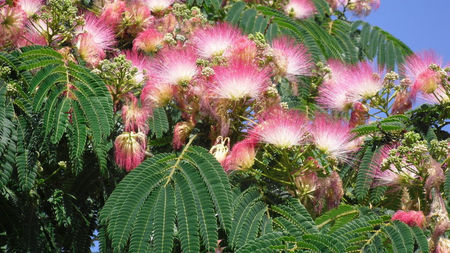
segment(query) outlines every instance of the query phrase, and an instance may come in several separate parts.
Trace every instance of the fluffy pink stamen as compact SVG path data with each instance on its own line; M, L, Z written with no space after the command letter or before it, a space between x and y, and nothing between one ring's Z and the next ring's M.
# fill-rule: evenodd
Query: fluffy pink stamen
M392 221L397 220L398 220L410 226L417 226L423 228L425 221L425 217L422 211L407 211L399 210L393 215L391 219Z
M115 143L115 157L116 163L127 171L130 171L135 168L143 161L145 157L146 143L146 138L145 134L138 132L139 133L129 132L124 132L116 138Z
M368 62L361 62L357 65L353 66L349 69L351 77L349 84L349 97L351 101L356 101L362 99L367 99L375 95L382 89L383 85L382 81L380 79L380 75L381 75L379 71L374 71L370 63Z
M342 120L334 120L328 116L319 114L316 117L311 127L311 134L313 141L317 148L337 159L342 160L348 160L348 156L351 152L355 151L355 146L352 140L354 136L351 132L351 130L346 121Z
M274 53L275 60L280 70L281 74L286 75L287 77L292 79L299 75L309 76L311 74L310 71L313 65L311 58L305 46L288 37L282 37L273 40L272 44L272 48Z
M282 148L289 148L303 144L307 138L309 129L306 117L293 110L286 110L279 108L271 108L266 113L261 116L259 124L248 133L260 142L272 144L277 147Z
M144 52L149 53L156 52L163 44L164 35L157 31L156 29L152 28L147 28L147 29L140 33L138 35L134 41L133 42L133 49L137 51L137 50L141 50Z
M215 56L219 56L223 55L228 56L232 48L242 35L240 30L231 26L227 23L221 23L214 26L210 27L203 28L195 31L193 36L191 40L198 53L201 57L208 58Z
M42 6L44 5L42 0L19 0L18 2L18 6L26 13L29 18L39 11Z
M129 50L124 52L127 59L132 62L133 66L137 68L139 70L138 71L135 77L135 81L138 83L142 83L148 79L147 73L148 74L150 66L150 62L147 56L137 53L139 52Z
M110 49L115 43L115 36L113 31L108 24L104 22L104 20L98 18L92 13L87 13L85 16L85 24L82 28L77 31L81 33L86 33L92 36L94 42L97 46L103 50Z
M119 0L115 0L115 1L108 3L103 7L100 19L102 23L107 24L113 29L116 29L120 22L121 22L122 16L126 9L126 5L124 1Z
M268 69L259 70L256 66L242 60L236 60L231 62L228 66L218 66L214 68L214 74L213 82L211 82L209 88L214 97L219 98L223 98L233 100L237 100L248 97L251 98L256 98L260 96L262 92L266 89L269 82L269 73Z
M256 150L257 141L253 138L247 138L235 144L223 163L224 163L224 167L225 171L239 170L243 170L248 169L253 166L256 154Z
M145 134L148 132L149 128L147 122L147 120L151 114L151 107L140 107L138 104L138 100L132 95L130 95L126 104L122 108L122 118L124 125L125 131L129 132L133 131L134 132L141 132Z
M183 47L185 48L170 49L162 50L158 56L153 61L151 65L150 72L150 76L157 82L167 84L180 85L184 85L188 83L197 75L198 71L196 60L197 62L197 57L194 51L191 47Z
M314 3L310 0L290 0L288 4L285 7L285 12L289 14L292 14L295 18L300 19L304 19L313 16L316 11L316 9Z

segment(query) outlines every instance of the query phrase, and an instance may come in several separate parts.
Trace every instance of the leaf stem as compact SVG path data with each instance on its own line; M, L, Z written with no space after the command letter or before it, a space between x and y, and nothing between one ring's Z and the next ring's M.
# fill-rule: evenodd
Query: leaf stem
M196 138L197 134L193 136L192 136L189 141L184 148L180 155L177 159L175 163L171 168L171 171L165 184L164 187L166 187L170 181L175 171L182 159L184 155L187 151L190 146L195 138Z

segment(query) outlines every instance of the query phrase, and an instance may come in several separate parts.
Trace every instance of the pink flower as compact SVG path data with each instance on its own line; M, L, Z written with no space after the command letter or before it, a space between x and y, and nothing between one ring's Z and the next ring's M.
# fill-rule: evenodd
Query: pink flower
M150 67L150 63L147 57L136 52L137 51L131 51L129 50L124 52L127 59L132 62L133 66L137 68L138 70L137 74L135 76L135 80L137 84L142 83L148 79L147 76Z
M88 12L85 16L85 24L82 29L79 29L78 32L82 33L86 33L92 36L94 41L97 46L103 50L111 49L111 48L115 43L115 36L113 31L107 23L104 23L104 21L98 18L92 13Z
M380 79L380 73L373 70L371 66L368 62L360 62L358 65L352 66L349 69L351 77L349 80L349 97L350 101L356 101L362 99L367 99L375 95L382 89L383 85L382 81Z
M156 82L166 84L181 85L185 85L189 84L192 79L197 75L198 71L197 65L196 63L197 57L194 51L191 47L183 47L185 48L168 49L162 50L159 54L153 61L150 68L150 76L155 79Z
M186 139L190 134L195 125L193 122L189 121L183 121L177 123L174 128L174 132L172 144L174 149L178 150L179 149L183 146L186 140Z
M236 42L234 46L232 47L231 52L231 58L233 59L237 59L245 61L249 63L252 63L255 58L257 54L257 50L256 45L253 41L249 39L245 36L241 36Z
M135 168L143 161L145 157L146 143L146 138L145 134L138 132L139 133L131 132L124 132L116 138L115 143L115 159L117 164L121 167L126 169L126 171L130 171Z
M397 187L401 185L404 180L409 181L412 179L417 177L417 170L414 166L410 166L403 168L400 170L395 166L391 164L388 168L383 170L382 166L385 160L389 156L391 149L398 147L398 143L393 145L385 145L377 152L373 158L370 166L375 179L374 186L388 186Z
M417 226L421 228L423 228L425 221L425 217L422 211L407 211L399 210L393 215L391 219L392 221L397 220L398 220L410 226Z
M134 132L141 132L145 134L148 132L149 128L147 124L147 120L151 113L151 107L139 107L137 99L134 95L130 94L128 97L127 102L122 108L122 118L124 125L125 131L129 132L133 131Z
M37 13L44 4L43 4L42 0L20 0L18 1L18 5L27 15L27 17L30 17Z
M234 100L238 100L249 97L250 98L258 98L266 88L270 80L268 69L259 70L256 66L242 60L234 60L227 66L218 66L214 68L214 74L213 80L210 84L209 88L214 97Z
M156 29L152 28L147 28L147 29L140 33L138 35L134 41L133 42L133 50L141 50L144 52L148 53L152 53L157 51L162 47L164 38L163 34L159 33Z
M5 45L8 43L14 44L14 43L19 37L22 33L24 27L27 20L27 16L25 12L19 7L14 7L4 6L0 8L0 47Z
M305 46L296 42L292 38L286 37L282 37L273 40L272 45L275 61L279 70L280 74L292 79L299 75L308 76L312 74L310 72L313 65L311 58Z
M335 120L328 117L329 116L318 114L316 117L312 125L311 130L311 134L313 141L317 148L321 150L327 154L337 159L342 160L347 160L349 154L355 150L355 146L352 140L355 136L351 133L351 129L348 125L348 122L341 120Z
M80 55L90 66L94 66L98 65L99 62L106 57L106 54L104 50L96 43L95 42L94 36L88 33L83 33L79 35L78 34L76 41L76 46L78 49Z
M405 90L400 90L397 94L395 98L394 102L392 106L392 111L391 109L392 114L402 114L412 108L412 98L410 93Z
M346 6L348 4L348 0L327 0L327 1L332 9L338 9L338 8Z
M369 117L368 113L369 109L364 105L360 102L355 102L353 106L349 123L349 127L352 128L353 128L356 126L365 124Z
M238 170L245 170L250 168L253 166L256 155L256 151L255 150L257 142L254 138L247 138L235 144L224 162L224 167L225 171Z
M349 9L353 11L356 15L361 16L368 16L373 9L378 9L380 5L380 0L349 0Z
M97 65L100 60L104 59L106 55L105 50L111 49L111 48L115 43L115 36L113 32L108 25L91 13L87 13L85 17L85 25L77 30L79 34L75 40L75 44L79 51L83 59L93 66Z
M306 117L293 110L286 110L279 108L272 108L260 117L260 123L248 132L259 142L268 143L280 148L292 148L290 147L301 145L305 143L309 130Z
M286 13L298 19L304 19L313 16L316 11L316 9L314 3L310 0L290 0L288 4L286 5L284 9Z
M100 18L101 22L105 24L108 24L111 28L115 30L120 23L122 19L122 14L124 13L126 9L126 5L124 1L119 0L115 0L112 2L106 3L102 10L102 12Z
M168 8L173 4L174 0L145 0L145 3L146 5L152 12L157 13L162 11Z
M119 27L123 31L119 33L122 37L126 36L130 36L134 37L140 32L144 30L154 21L154 17L152 16L150 11L148 7L143 3L139 1L132 1L126 9L123 15L123 21Z
M443 237L440 237L437 244L435 253L446 253L450 252L450 239L448 239L442 236Z
M161 107L167 105L172 98L176 92L177 87L174 85L166 83L160 83L148 82L144 87L141 94L141 101L145 106L152 107Z
M336 60L329 60L328 65L331 71L331 72L327 78L319 88L319 92L318 103L324 107L330 109L340 111L348 111L352 107L352 103L349 99L349 95L351 88L349 84L351 79L351 74L349 70L349 67L340 61Z
M439 97L442 100L448 100L448 96L445 94L445 90L440 83L440 77L438 73L428 68L431 64L442 65L442 59L437 56L433 51L425 51L423 52L409 56L406 61L402 66L403 73L405 71L406 76L412 80L413 84L411 89L412 97L416 96L418 92L422 93L422 98L427 101L433 103L437 102L435 95ZM435 93L434 95L431 93Z
M199 55L200 56L206 58L210 58L214 56L228 56L231 52L234 45L238 42L242 35L240 30L231 26L227 23L221 23L214 26L205 28L199 29L195 31L191 40Z
M16 42L16 47L20 48L21 47L33 45L40 45L44 46L47 45L47 41L46 41L45 37L44 37L34 29L30 29L28 28L26 29L25 29L24 33Z

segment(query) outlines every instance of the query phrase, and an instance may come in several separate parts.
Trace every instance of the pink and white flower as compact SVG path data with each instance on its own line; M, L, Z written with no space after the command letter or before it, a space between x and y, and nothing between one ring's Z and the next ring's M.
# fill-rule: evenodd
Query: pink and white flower
M47 42L44 36L43 36L34 29L31 29L27 27L25 30L24 34L16 41L16 47L20 48L21 47L33 45L39 45L46 46L47 44Z
M318 102L320 104L325 108L339 111L348 111L352 106L352 101L349 100L349 94L351 90L350 82L351 78L351 74L349 70L349 67L340 61L336 60L329 60L328 65L331 71L319 89L319 93Z
M138 132L139 133L131 132L124 132L116 138L115 143L115 157L116 163L127 171L130 171L135 168L143 161L145 157L146 143L146 137L144 133Z
M159 32L155 29L150 27L138 34L138 35L133 42L133 50L141 50L146 53L151 53L155 52L161 48L163 44L164 39L164 35Z
M241 36L241 38L237 40L234 46L232 47L231 52L231 56L230 58L234 59L238 59L251 63L253 62L257 54L257 50L255 42L249 39L245 36Z
M383 170L383 164L385 160L389 155L391 150L398 147L398 143L393 145L386 145L381 148L375 155L372 160L370 166L375 180L374 183L375 186L389 186L396 187L400 186L403 180L409 181L410 180L417 177L418 172L416 168L412 166L405 165L405 167L400 170L395 166L391 164L388 168Z
M349 154L355 151L355 146L352 140L355 136L351 133L351 129L346 121L342 120L337 120L333 119L328 116L319 114L316 117L311 127L311 134L313 142L317 148L334 158L341 160L347 160Z
M310 0L290 0L288 4L286 5L284 9L286 13L298 19L304 19L313 16L316 11L316 9L314 3Z
M105 49L106 50L110 49L115 43L115 37L114 33L108 25L91 13L88 13L85 17L85 25L77 30L79 34L75 40L75 44L79 51L83 59L87 61L90 65L94 66L98 64L100 60L104 59L106 55Z
M183 121L177 123L174 128L174 133L172 143L173 148L177 150L181 148L184 144L187 138L188 137L195 126L195 124L191 121Z
M353 66L349 69L351 77L349 81L349 97L350 101L356 101L362 99L366 99L370 98L374 96L382 89L383 85L382 81L380 79L380 72L374 71L370 63L368 62L361 62L357 65Z
M332 9L338 9L338 8L346 6L348 4L348 0L327 0L328 3Z
M78 35L76 40L76 44L75 44L82 59L84 59L90 66L94 66L98 65L99 62L106 57L106 53L105 52L95 41L95 40L94 36L88 33L83 33L79 35Z
M92 36L94 43L98 45L98 47L104 50L110 49L115 43L115 36L113 31L107 23L97 17L92 13L87 13L85 16L85 25L81 28L76 31L79 33L86 33Z
M224 167L225 171L240 170L245 170L250 168L253 166L256 155L256 150L257 141L253 138L247 138L237 143L233 146L231 151L226 158L224 162Z
M170 49L162 50L159 54L153 61L150 68L150 76L155 79L156 82L166 84L181 85L185 85L191 82L195 77L198 73L198 70L196 62L197 61L197 57L194 51L191 47L183 47L185 48Z
M432 103L437 102L436 96L440 97L441 100L449 100L448 96L445 94L445 90L440 83L440 77L438 73L430 69L429 68L431 64L442 65L442 59L437 56L433 51L425 51L420 53L409 56L406 60L405 64L402 65L402 70L409 79L414 82L411 89L412 97L416 98L416 94L420 92L424 100ZM431 93L435 93L434 95Z
M308 76L310 75L310 71L313 65L311 58L305 46L288 37L282 37L273 40L271 48L272 48L274 54L275 62L279 70L280 74L292 79L299 75Z
M228 56L230 53L234 45L238 42L242 35L239 29L233 27L227 23L221 23L214 26L205 28L199 29L195 31L191 40L197 52L201 57L206 58L210 58L214 56Z
M25 12L19 7L14 7L4 6L0 8L0 47L9 43L14 44L15 42L23 32L23 29L27 20L27 16Z
M119 0L115 0L112 2L107 3L103 8L100 18L100 19L103 23L108 24L111 28L115 30L120 23L122 19L122 14L125 12L126 8L126 3L123 1Z
M168 8L173 4L174 0L146 0L145 3L146 5L152 12L157 13L162 11Z
M123 15L123 21L125 22L120 23L119 27L122 31L118 34L123 37L126 36L130 36L135 37L139 33L146 29L146 28L153 23L155 18L151 14L149 9L143 2L139 1L131 1L128 5Z
M151 107L141 107L138 105L138 101L134 95L130 94L128 97L126 104L122 108L122 118L124 125L125 131L129 132L133 131L134 132L141 132L147 134L149 128L147 124L147 120L151 113Z
M18 5L27 15L27 17L30 17L37 13L44 4L43 4L42 0L20 0L18 1Z
M146 106L151 107L161 107L167 105L173 97L177 90L177 86L170 84L166 83L162 83L148 82L144 87L141 94L141 103Z
M361 16L368 16L373 9L378 9L380 5L380 0L349 0L349 9L353 11L356 15Z
M308 136L309 129L306 117L294 110L285 110L281 108L272 108L260 117L258 125L256 126L249 132L258 142L271 144L279 148L289 148L304 144Z
M129 50L124 52L127 59L132 62L133 66L137 68L139 70L138 71L135 76L135 82L139 84L145 82L148 78L147 74L149 70L150 64L149 60L148 59L145 55L140 54L135 51L131 51Z
M242 60L234 60L227 66L218 66L214 68L214 74L213 80L210 84L209 88L214 97L232 100L238 100L249 97L250 98L257 98L262 94L267 87L270 80L269 71L265 69L260 70L254 65Z

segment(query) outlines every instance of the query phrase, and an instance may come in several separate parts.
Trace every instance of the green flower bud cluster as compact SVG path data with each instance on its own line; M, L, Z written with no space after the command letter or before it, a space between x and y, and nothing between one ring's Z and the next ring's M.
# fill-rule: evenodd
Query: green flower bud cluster
M83 25L85 21L82 15L78 15L78 10L74 1L70 0L49 0L46 5L42 8L42 12L39 16L42 21L44 22L48 29L43 29L42 34L46 39L49 44L51 44L54 42L60 45L66 41L70 41L74 37L76 28Z
M433 157L434 158L439 161L440 160L442 160L448 157L450 152L450 149L448 140L445 140L439 141L435 139L430 141L430 152Z
M138 82L137 77L138 69L132 65L131 61L127 60L123 54L122 54L111 60L101 60L97 68L93 72L97 73L105 82L108 86L112 87L111 92L116 99L120 99L121 96L133 91L142 87L143 81Z

